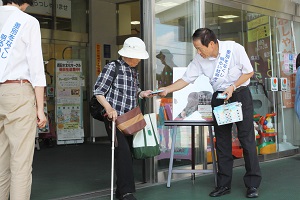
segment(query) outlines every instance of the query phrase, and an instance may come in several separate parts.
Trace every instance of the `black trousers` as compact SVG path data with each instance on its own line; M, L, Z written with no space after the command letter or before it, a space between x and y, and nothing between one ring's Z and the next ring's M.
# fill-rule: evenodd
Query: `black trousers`
M127 193L131 193L135 192L135 186L133 169L133 165L132 148L133 136L125 136L120 130L116 128L115 151L115 164L116 184L117 188L116 189L116 196L123 195ZM106 128L107 133L111 141L112 137L112 122L105 119L104 123Z
M245 165L246 172L244 176L244 183L246 187L256 187L258 188L261 182L261 173L258 159L257 155L255 135L254 131L253 116L254 111L252 97L249 89L250 88L246 87L234 93L228 102L233 102L237 101L242 103L243 121L236 123L238 135L237 136L243 149L243 154ZM227 124L218 126L215 119L214 129L216 138L216 149L218 168L218 173L217 178L218 186L231 187L232 175L233 164L232 147L232 124ZM212 108L223 104L224 100L220 99L216 99L216 95L221 92L214 92L211 103Z

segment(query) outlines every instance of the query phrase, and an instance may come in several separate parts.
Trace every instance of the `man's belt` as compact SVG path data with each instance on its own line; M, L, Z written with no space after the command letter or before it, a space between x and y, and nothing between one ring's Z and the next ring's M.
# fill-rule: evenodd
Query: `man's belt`
M235 93L237 93L244 89L248 87L249 86L241 86L237 88L234 92Z
M6 80L5 82L1 83L0 84L4 84L15 83L20 83L20 84L25 83L29 83L31 82L25 79L23 80Z

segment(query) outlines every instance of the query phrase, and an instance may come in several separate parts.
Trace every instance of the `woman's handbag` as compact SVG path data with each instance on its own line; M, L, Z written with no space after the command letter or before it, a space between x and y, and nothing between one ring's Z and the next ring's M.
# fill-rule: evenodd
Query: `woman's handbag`
M234 103L229 103L218 106L214 108L213 112L214 114L218 125L222 125L231 123L241 121L243 120L242 105L242 103L240 102L232 102Z
M104 121L105 116L104 118L105 113L106 113L104 108L98 101L95 95L93 95L89 103L90 111L90 113L94 119L101 121Z
M160 150L158 142L158 136L157 123L156 116L155 112L150 114L145 114L144 117L147 124L144 128L135 134L133 140L133 152L134 158L139 159L143 159L152 157L156 156L160 154Z
M127 112L122 115L118 116L116 122L117 127L123 134L128 135L132 135L141 130L146 126L146 122L142 113L139 106L138 106L133 109Z

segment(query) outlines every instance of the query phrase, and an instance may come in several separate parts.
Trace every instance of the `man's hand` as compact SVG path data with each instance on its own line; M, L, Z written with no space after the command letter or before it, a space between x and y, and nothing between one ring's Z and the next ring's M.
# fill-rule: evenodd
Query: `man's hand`
M37 124L38 128L44 128L47 122L47 119L43 110L39 111L37 113Z
M158 93L159 96L164 97L168 94L168 90L167 87L162 87L157 90L164 90L162 92Z
M228 95L226 96L228 97L224 100L227 100L232 97L232 95L234 91L234 86L232 85L228 87L222 94Z

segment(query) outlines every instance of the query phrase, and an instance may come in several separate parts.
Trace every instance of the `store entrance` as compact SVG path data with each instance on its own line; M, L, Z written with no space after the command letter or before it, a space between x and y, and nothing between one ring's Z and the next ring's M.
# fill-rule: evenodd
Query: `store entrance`
M253 9L250 11L237 8L227 7L225 3L221 5L206 2L205 6L206 10L205 17L205 25L216 33L219 40L233 40L244 46L249 57L255 73L251 80L249 87L252 95L254 107L253 119L257 141L257 146L258 154L263 155L271 155L278 152L293 150L298 148L296 143L293 139L294 126L296 117L293 111L294 92L293 85L294 76L296 51L295 32L294 23L286 19L278 17L274 17L275 14L265 15L258 9ZM233 156L238 158L242 157L242 151L234 130L233 132Z
M116 0L93 0L89 1L79 0L72 0L72 4L67 7L70 11L69 18L55 17L56 23L51 24L50 17L38 15L42 30L42 41L45 69L47 80L47 91L46 102L47 112L49 119L49 130L44 130L45 133L38 133L36 142L37 146L35 151L33 167L33 181L31 197L32 200L48 199L55 199L75 196L80 199L108 194L110 190L111 154L111 146L102 123L97 121L92 122L96 126L91 126L92 117L91 119L88 109L88 103L93 90L94 82L98 74L95 74L95 51L96 43L101 49L101 66L105 66L105 63L118 58L117 50L126 38L132 36L140 37L140 1ZM58 62L70 61L68 60L80 61L82 65L82 73L80 76L83 80L80 93L75 95L80 96L80 108L78 108L84 135L81 140L76 140L69 138L64 142L57 143L58 133L58 129L67 128L66 123L60 119L57 110L57 102L61 102L64 98L68 89L58 94L59 89L57 87L58 80L56 67ZM135 180L137 184L144 182L143 171L143 161L134 160L134 164ZM107 18L97 19L97 13L101 13L107 16L112 15L114 20L110 22ZM108 27L114 29L107 34L102 34L104 27ZM108 45L110 48L110 55L104 54L107 50Z

